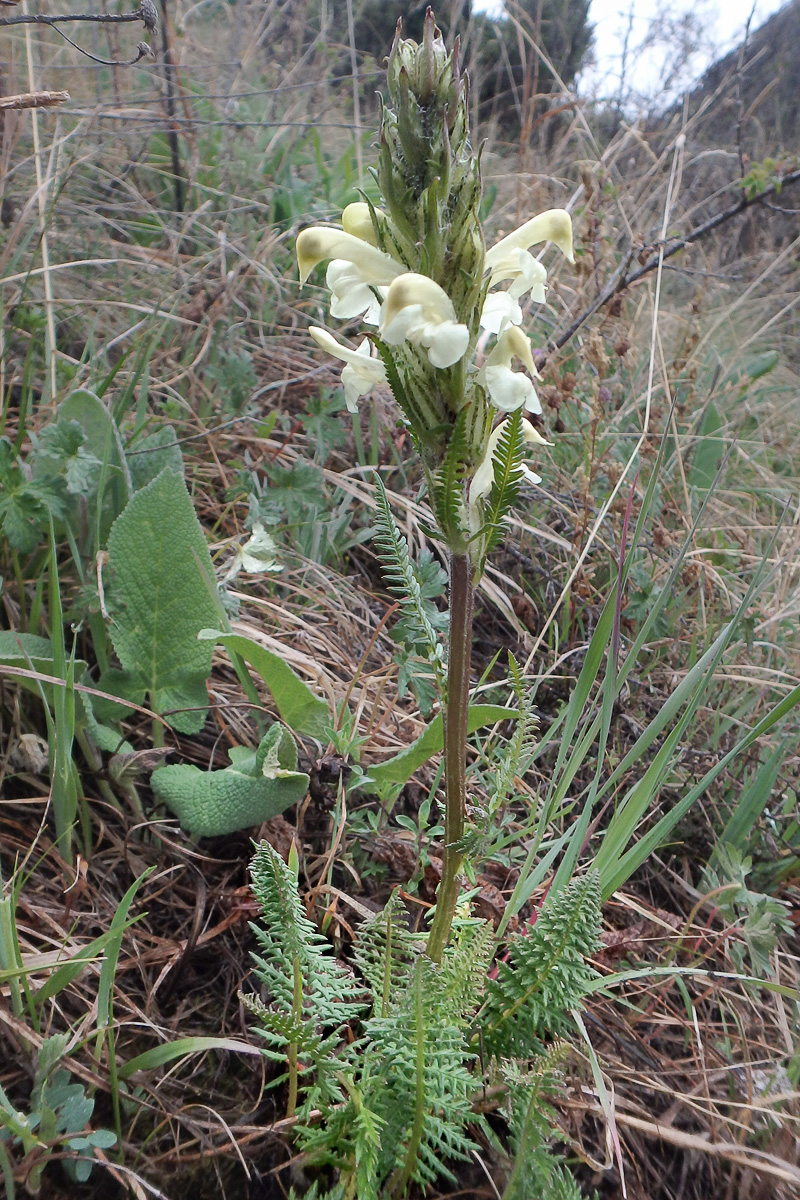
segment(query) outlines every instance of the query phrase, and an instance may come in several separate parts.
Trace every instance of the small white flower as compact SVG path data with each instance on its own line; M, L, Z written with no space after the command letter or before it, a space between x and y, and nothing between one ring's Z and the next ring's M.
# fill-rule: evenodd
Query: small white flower
M545 299L544 285L546 281L547 273L543 265L535 259L529 251L518 247L509 247L503 254L495 257L490 276L490 287L508 278L512 281L507 291L510 296L517 300L530 290L532 302L543 303Z
M521 373L511 370L511 364L514 357L519 358L533 378L540 378L534 363L529 339L517 326L511 325L504 330L478 376L485 385L494 406L502 411L511 412L521 407L529 412L541 414L541 405L531 379Z
M342 259L334 259L329 263L326 274L326 282L331 294L330 313L335 319L348 320L363 315L364 322L371 325L378 325L381 302L385 289L365 281L358 267L354 264Z
M469 505L472 528L479 528L481 523L478 502L488 496L494 483L494 459L498 444L506 424L507 419L501 422L490 434L486 452L470 483L469 492ZM522 418L523 437L526 443L536 445L551 445L536 430L529 420ZM528 482L536 484L541 483L541 478L523 464L522 469L525 478Z
M530 246L549 240L555 243L569 261L574 262L572 239L572 224L570 214L564 209L551 209L538 215L522 225L496 243L486 254L485 265L487 270L493 271L511 249L528 250Z
M335 227L308 227L297 236L296 249L301 282L304 282L317 264L327 259L331 260L327 272L326 281L332 293L331 315L341 319L350 319L365 312L369 321L376 324L380 302L375 292L382 296L382 290L404 271L404 267L390 256L360 237Z
M499 334L504 328L510 324L517 326L521 324L523 319L522 309L519 303L506 291L489 292L486 297L480 319L480 325L490 333Z
M381 313L381 336L389 345L398 345L406 339L427 349L429 360L434 367L445 368L453 365L463 357L469 345L469 331L465 325L457 322L455 310L451 300L440 286L427 276L409 272L399 276L390 284Z
M276 561L277 547L273 539L260 521L253 524L252 536L244 544L239 546L222 582L230 582L241 572L248 574L257 574L281 572L284 567Z
M572 227L570 215L565 210L555 209L539 214L499 241L485 255L485 269L490 274L489 287L507 279L512 281L507 291L490 293L487 297L481 317L481 326L491 332L498 333L509 323L517 326L523 320L519 299L530 290L532 302L543 303L545 299L544 286L546 279L546 269L529 252L530 246L543 241L552 240L570 261L574 262L572 246Z
M343 346L327 331L318 327L309 327L309 333L317 344L333 356L346 364L342 372L342 381L347 409L352 413L358 412L358 399L369 392L375 385L386 382L386 374L384 366L380 359L371 357L371 345L366 337L355 351Z

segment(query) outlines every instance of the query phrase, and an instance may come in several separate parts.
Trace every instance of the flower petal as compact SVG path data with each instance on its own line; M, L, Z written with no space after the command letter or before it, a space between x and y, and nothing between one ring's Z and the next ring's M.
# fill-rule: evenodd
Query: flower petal
M364 281L357 266L342 259L332 259L326 271L326 282L331 292L330 312L335 319L348 320L365 313L364 320L369 324L377 325L380 308L380 303L370 285Z
M503 328L509 324L517 325L521 324L523 317L522 310L518 302L506 291L499 291L487 294L481 314L480 325L490 333L499 334Z
M467 327L456 321L456 313L451 300L440 286L427 276L409 272L396 278L389 287L381 313L381 336L389 345L398 345L406 339L427 348L430 362L434 367L443 368L451 366L462 358L468 349L470 338Z
M532 245L548 240L554 242L570 262L574 262L572 239L572 221L569 213L563 209L550 209L533 218L496 243L486 254L485 265L487 270L494 271L496 265L509 250L516 248L526 250Z
M356 265L363 281L378 285L388 285L395 278L404 272L404 267L390 256L360 238L333 226L317 227L312 226L301 231L296 240L296 250L301 282L305 282L315 265L327 259L342 259Z
M427 347L429 360L434 367L443 369L451 366L463 358L468 348L470 339L469 331L465 325L457 322L447 321L437 326L432 325L422 339L422 344Z
M506 327L498 338L497 343L487 360L487 365L501 364L510 367L513 357L518 357L523 363L531 375L535 378L540 378L533 359L530 340L516 324Z
M484 379L492 404L501 411L510 412L522 407L531 412L541 413L541 406L533 384L529 378L520 372L515 372L505 365L487 365L484 370Z
M507 291L516 300L530 290L532 302L543 303L545 299L544 285L546 281L547 273L543 265L534 258L527 250L516 247L512 247L498 257L492 269L490 280L490 287L506 279L513 281Z
M384 324L389 324L401 310L410 306L421 306L426 321L454 321L456 314L451 300L442 288L432 279L427 276L406 271L392 282L386 297L383 318Z
M386 382L386 371L381 359L371 357L371 345L366 337L355 351L342 345L327 331L318 327L310 327L309 332L316 343L333 356L346 364L342 372L342 381L347 409L353 413L357 412L357 401L377 384Z
M358 201L346 206L342 214L342 223L344 231L376 247L377 243L370 207L366 202ZM377 208L375 212L378 220L386 216Z

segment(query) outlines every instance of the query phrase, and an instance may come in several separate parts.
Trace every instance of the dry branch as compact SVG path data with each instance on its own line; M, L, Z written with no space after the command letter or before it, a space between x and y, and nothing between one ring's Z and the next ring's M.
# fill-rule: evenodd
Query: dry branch
M631 247L624 256L619 267L602 293L571 322L569 326L549 343L548 348L550 352L560 349L568 342L587 320L623 291L657 268L659 264L707 235L717 228L748 210L768 202L783 189L800 181L800 169L796 169L765 188L763 192L751 197L744 196L734 204L694 228L688 234L663 244L654 242L648 249L653 253L641 265L628 273L628 269L635 253L639 255L639 262L643 252L638 248Z
M125 23L141 21L149 32L155 31L157 23L157 13L152 0L143 0L138 10L127 13L119 14L98 13L94 14L64 14L51 16L43 14L24 14L11 17L0 17L0 26L7 26L25 24L38 24L54 26L61 23L72 22L115 23ZM0 0L0 4L16 3L18 0Z
M66 91L39 91L5 96L0 96L0 111L51 107L70 100L70 93ZM8 4L16 0L0 0L0 3Z

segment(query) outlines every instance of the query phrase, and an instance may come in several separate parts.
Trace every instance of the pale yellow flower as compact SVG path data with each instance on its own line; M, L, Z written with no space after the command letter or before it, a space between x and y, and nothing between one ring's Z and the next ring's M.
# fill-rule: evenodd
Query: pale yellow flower
M500 333L508 324L519 325L522 320L522 310L519 301L526 292L530 292L532 301L543 304L545 297L546 269L529 253L529 247L543 241L553 241L570 262L574 262L571 218L567 210L553 209L536 216L499 241L485 255L485 269L489 274L489 287L504 280L511 280L508 289L488 293L481 317L481 326L491 332Z
M297 236L296 249L301 283L305 281L315 266L326 259L331 260L327 272L326 281L331 291L331 315L340 319L350 319L365 313L368 323L376 324L383 289L405 270L396 260L362 238L338 228L332 227L308 227Z
M523 406L527 412L541 414L542 409L532 380L520 372L512 370L511 363L515 357L520 359L533 378L540 378L534 362L529 339L516 325L510 325L504 330L479 373L479 377L486 387L492 404L502 411L511 412Z
M469 332L466 326L456 321L456 313L452 302L443 289L432 279L424 275L408 272L397 277L389 287L381 313L380 324L381 338L390 345L399 345L406 339L427 349L429 360L434 367L445 368L453 365L463 357L469 345Z
M344 231L374 246L377 245L370 207L366 202L358 201L346 206L342 214L342 223ZM385 214L379 209L374 209L378 221L385 220Z
M371 357L371 346L369 340L365 338L356 351L344 346L325 330L318 327L310 327L309 332L316 343L334 357L345 363L341 376L347 409L352 413L358 412L358 399L369 392L377 384L386 383L386 374L384 366L380 359Z

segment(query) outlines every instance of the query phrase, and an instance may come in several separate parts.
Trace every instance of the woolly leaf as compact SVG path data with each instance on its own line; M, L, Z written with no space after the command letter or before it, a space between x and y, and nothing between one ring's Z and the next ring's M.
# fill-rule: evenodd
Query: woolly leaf
M58 481L52 478L28 479L10 441L4 437L0 439L0 531L14 550L24 554L33 552L42 540L44 532L48 529L50 517L58 518L64 515L65 507Z
M60 670L55 661L51 640L36 635L4 630L0 632L0 664L40 673L44 676L61 677ZM55 685L47 681L23 676L15 676L15 681L20 687L40 697L43 693L48 702L52 702L53 692ZM73 678L79 678L87 668L86 661L75 659L72 671ZM80 719L80 711L75 716Z
M691 468L688 475L689 486L706 489L712 486L719 464L725 453L725 441L719 432L722 427L722 418L713 402L709 402L703 414L698 432L699 439L694 448Z
M93 527L96 523L99 536L98 548L105 544L113 521L124 509L133 491L130 475L118 427L111 414L97 394L85 389L79 389L66 397L58 409L58 428L65 422L76 423L83 432L84 438L82 452L87 458L100 464L95 474L91 476L92 488L89 496L88 519ZM100 522L96 517L98 503L101 507ZM74 490L67 474L68 491Z
M212 629L203 629L199 635L201 641L221 644L233 655L239 655L255 669L270 691L282 721L295 732L319 740L325 739L330 717L327 704L315 695L284 660L258 643L243 635L222 633Z
M309 776L296 770L296 752L291 736L276 723L263 738L257 751L235 748L228 752L233 765L218 771L202 771L194 765L178 764L159 768L150 778L154 796L177 816L182 827L195 836L220 836L256 825L277 815L303 798L308 789ZM292 753L287 753L286 743L292 746Z
M174 425L166 425L151 433L138 437L127 450L127 458L133 489L138 491L152 481L166 468L184 478L184 464Z
M109 571L114 580L107 599L112 607L111 638L123 668L131 675L131 699L137 700L147 692L151 708L162 714L172 709L201 710L171 713L167 720L182 733L198 732L204 723L208 700L205 683L211 669L213 645L197 639L199 631L219 619L218 601L210 589L213 571L207 545L185 484L175 472L167 469L134 496L112 527L108 543Z

